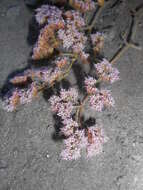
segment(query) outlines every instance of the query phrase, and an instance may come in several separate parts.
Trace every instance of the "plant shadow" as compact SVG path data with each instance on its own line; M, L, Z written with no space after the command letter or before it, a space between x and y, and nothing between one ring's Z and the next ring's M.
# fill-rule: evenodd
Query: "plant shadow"
M52 135L52 139L55 141L61 141L67 138L61 133L61 129L63 126L62 121L60 117L58 115L54 114L53 117L55 123L54 126L55 131L54 132Z
M27 38L27 42L29 46L30 44L30 46L35 44L38 38L40 31L41 26L40 28L38 24L36 21L35 17L33 16L29 23L28 33Z

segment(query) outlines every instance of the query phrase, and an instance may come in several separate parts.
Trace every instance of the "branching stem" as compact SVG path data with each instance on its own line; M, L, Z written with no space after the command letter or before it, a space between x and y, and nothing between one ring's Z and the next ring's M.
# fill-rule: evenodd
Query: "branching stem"
M126 38L123 36L122 36L124 43L122 46L115 54L111 59L110 61L112 64L116 63L116 62L129 48L133 48L139 50L143 49L139 45L137 45L133 42L136 35L137 29L138 24L139 20L138 16L140 11L141 11L141 9L135 12L131 12L132 20L132 22L130 26L129 32Z
M90 22L90 24L86 27L82 29L85 30L89 32L90 33L91 33L93 29L96 24L98 19L102 12L109 3L109 1L106 2L105 1L103 6L100 6L98 3L98 6L96 10L94 12L93 17Z
M76 116L76 120L78 123L81 128L82 126L81 116L83 109L83 108L85 104L88 100L89 96L91 96L91 94L86 94L83 98L79 106L77 106ZM102 81L99 79L96 81L96 85Z

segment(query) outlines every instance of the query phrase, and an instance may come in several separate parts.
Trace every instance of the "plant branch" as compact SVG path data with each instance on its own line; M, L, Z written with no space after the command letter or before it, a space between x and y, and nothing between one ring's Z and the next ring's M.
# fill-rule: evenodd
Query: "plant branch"
M71 52L62 52L58 55L63 56L76 57L74 56L76 55Z

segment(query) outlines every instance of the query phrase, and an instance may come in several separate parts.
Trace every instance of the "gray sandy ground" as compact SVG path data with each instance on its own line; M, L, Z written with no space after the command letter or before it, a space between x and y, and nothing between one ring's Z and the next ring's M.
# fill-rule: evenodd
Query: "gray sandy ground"
M112 91L114 97L116 101L116 106L113 110L106 111L101 115L97 115L98 119L102 120L104 129L109 139L108 143L104 147L104 152L100 155L89 160L84 157L76 161L62 161L59 156L63 146L61 141L55 141L52 137L54 131L52 114L50 110L49 105L42 96L38 99L27 105L22 107L15 113L7 113L2 108L2 102L0 102L0 190L94 190L143 190L143 52L132 49L129 49L116 64L120 72L121 80L115 84L109 87ZM33 13L26 8L23 1L15 0L0 0L0 88L3 85L8 75L15 70L23 68L27 65L27 60L32 47L27 44L27 40L29 22ZM122 3L115 6L112 10L108 9L104 11L102 16L99 20L99 29L106 28L109 24L113 27L102 30L106 36L104 52L106 57L111 58L114 53L122 42L118 35L129 27L130 19L128 9L134 8L142 3L142 0L127 0ZM143 47L143 29L142 16L137 33L136 40Z

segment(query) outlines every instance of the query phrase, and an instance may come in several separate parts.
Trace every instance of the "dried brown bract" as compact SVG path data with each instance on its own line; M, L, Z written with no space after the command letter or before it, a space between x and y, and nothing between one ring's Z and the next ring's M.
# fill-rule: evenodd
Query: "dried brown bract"
M38 41L34 49L33 48L33 53L32 57L34 60L45 59L43 58L48 58L53 54L54 50L55 49L59 47L60 43L60 42L56 37L56 33L55 35L56 30L62 27L63 27L62 23L59 23L59 25L52 24L50 25L46 25L41 31L39 36Z
M14 85L26 84L28 80L28 77L26 76L16 76L9 81Z

